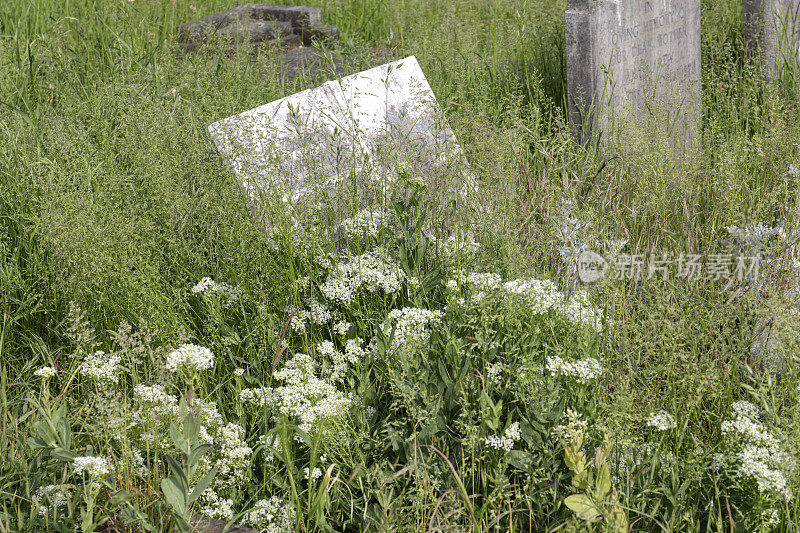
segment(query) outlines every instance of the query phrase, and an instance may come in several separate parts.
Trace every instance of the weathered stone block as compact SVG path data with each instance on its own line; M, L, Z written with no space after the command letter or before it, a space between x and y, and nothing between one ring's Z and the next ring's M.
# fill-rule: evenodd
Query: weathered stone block
M757 51L767 67L772 72L791 64L795 68L798 64L798 49L800 45L800 0L743 0L742 7L745 25L745 35L748 45L753 51Z
M568 102L570 122L577 136L584 139L595 126L605 130L620 116L640 118L652 112L654 104L668 109L668 122L665 126L673 137L682 141L695 135L699 124L701 53L700 0L569 0L565 21L567 64Z
M338 37L338 31L335 27L323 25L321 8L300 6L280 6L249 3L179 26L179 39L189 49L193 49L210 38L232 38L237 41L256 44L266 41L280 41L284 47L301 45L310 46L314 40L322 40Z

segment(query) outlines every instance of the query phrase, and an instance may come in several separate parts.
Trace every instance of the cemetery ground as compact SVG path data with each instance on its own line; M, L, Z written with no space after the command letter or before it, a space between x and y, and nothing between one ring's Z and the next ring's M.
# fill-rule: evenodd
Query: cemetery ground
M196 513L266 531L628 531L795 531L800 520L797 456L800 445L800 374L791 293L796 281L800 167L797 71L788 67L772 80L744 45L741 3L729 0L702 3L702 132L697 149L679 156L646 120L622 123L584 145L575 144L566 124L563 0L334 0L320 3L326 23L338 26L341 39L326 52L330 66L354 72L372 66L376 53L397 58L415 54L475 174L480 189L473 199L440 192L401 160L394 165L396 183L376 205L351 210L341 221L325 202L292 218L278 205L255 217L245 190L223 162L207 133L207 124L331 79L324 70L283 78L270 49L212 43L193 53L181 52L176 38L178 25L234 6L226 0L28 1L0 3L0 531L189 531ZM593 283L581 283L577 259L588 248L619 268ZM766 356L752 346L764 323L774 325ZM739 276L737 258L758 255L760 269Z

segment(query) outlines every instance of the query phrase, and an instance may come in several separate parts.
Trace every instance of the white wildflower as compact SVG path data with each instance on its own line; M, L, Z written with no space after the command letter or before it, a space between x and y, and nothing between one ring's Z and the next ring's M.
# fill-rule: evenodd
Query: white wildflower
M214 363L214 354L207 348L191 344L184 344L168 354L166 360L166 369L171 372L176 372L180 369L184 369L190 372L202 371L211 368Z
M503 450L507 452L512 450L515 443L521 439L521 435L518 422L514 422L507 428L502 436L494 436L486 438L486 445L497 450Z
M349 331L352 325L350 322L344 321L340 321L335 324L333 328L335 333L340 336L346 336Z
M398 355L402 350L414 345L422 345L428 342L430 335L430 327L439 323L444 315L441 311L434 311L418 308L406 307L402 309L395 309L390 312L382 328L384 334L388 337L393 331L394 335L388 351L388 355Z
M488 363L486 369L486 376L487 382L493 385L500 385L502 381L503 363Z
M245 371L245 369L241 368L237 368L233 371L233 375L236 377L240 377L244 375Z
M250 526L271 533L288 533L294 531L296 519L296 513L294 505L273 495L270 499L263 499L256 502L253 508L245 514L244 521Z
M454 292L458 291L459 287L458 281L454 279L451 279L446 282L446 287L449 291Z
M200 505L204 507L200 508L200 513L209 517L227 521L233 518L233 499L224 499L219 496L216 491L211 488L207 488L200 496Z
M80 457L76 457L72 463L75 474L79 475L85 472L92 478L96 478L108 474L111 470L111 466L110 466L107 458L95 456L84 456Z
M57 372L55 368L51 366L47 366L39 369L34 372L34 375L41 378L45 380L56 376Z
M119 378L117 374L121 360L121 356L114 354L109 354L99 350L94 353L86 356L79 369L80 374L89 378L94 379L100 382L113 383L118 382Z
M71 495L70 485L59 484L57 485L48 485L38 488L33 498L34 502L38 507L38 511L40 515L46 515L50 510L57 511L66 506Z
M653 427L660 431L666 431L677 427L676 421L670 413L662 410L662 411L650 413L649 417L646 423L648 427Z
M333 318L333 314L326 304L315 299L312 299L310 315L311 321L316 324L321 325L325 324Z
M308 467L304 467L304 478L312 481L317 479L322 476L322 469L315 467L311 472Z
M388 226L391 219L391 214L382 209L364 209L355 214L352 218L345 219L340 225L349 239L360 239L371 238L376 239L381 229Z
M219 283L208 277L203 277L191 290L193 294L216 294L220 296L224 307L229 307L239 301L240 297L240 292L238 288L223 282Z
M587 384L597 379L603 374L604 370L600 362L593 358L587 358L577 361L569 361L557 356L548 356L546 362L547 371L554 376L559 376L561 375L574 378L581 384Z
M393 259L392 260L384 250L367 251L360 256L352 257L347 263L339 264L337 268L320 287L321 292L328 300L344 305L348 305L352 303L357 292L362 289L374 293L380 290L387 294L398 293L405 275Z

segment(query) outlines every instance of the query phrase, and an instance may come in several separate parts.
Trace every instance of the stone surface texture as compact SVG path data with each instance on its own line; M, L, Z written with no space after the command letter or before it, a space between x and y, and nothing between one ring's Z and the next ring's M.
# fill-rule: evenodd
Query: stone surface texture
M377 194L396 179L396 170L400 164L408 165L414 173L431 180L443 174L460 176L474 188L474 182L465 157L443 115L416 58L410 57L386 64L306 90L211 124L208 129L218 149L250 194L255 205L274 205L274 200L282 200L292 210L317 191L326 194L358 188L357 194Z
M788 62L797 63L800 44L800 0L743 0L742 8L745 25L745 36L749 47L760 52L763 60L771 68L780 68Z
M288 6L249 3L179 26L179 38L186 48L191 50L209 39L218 38L227 38L240 42L246 41L255 44L267 41L278 42L285 48L299 46L309 46L316 40L324 40L338 37L338 28L331 26L327 26L322 23L322 13L320 7Z
M621 115L640 117L653 107L653 102L670 109L672 133L682 133L691 137L699 120L701 61L700 0L568 0L565 22L569 117L574 129L579 136L598 126L605 130L610 122Z

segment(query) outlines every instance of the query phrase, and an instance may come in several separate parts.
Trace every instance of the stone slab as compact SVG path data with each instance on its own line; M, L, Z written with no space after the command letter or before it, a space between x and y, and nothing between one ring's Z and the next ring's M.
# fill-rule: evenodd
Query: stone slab
M321 8L301 6L280 6L264 4L249 3L184 24L179 27L179 40L187 49L192 50L202 43L214 38L232 39L237 42L246 42L256 44L267 41L279 41L284 47L301 45L310 46L314 40L324 40L338 37L337 27L323 25Z
M745 25L745 37L749 48L759 53L766 66L773 72L787 64L797 65L800 46L800 0L743 0L742 8Z
M416 174L432 180L444 173L462 179L466 190L476 190L475 181L465 157L452 131L445 120L431 89L415 57L411 56L280 99L211 124L208 130L218 149L249 193L256 206L279 199L293 209L305 196L320 188L327 193L357 185L360 194L372 184L363 183L365 173L370 176L382 175L385 184L394 180L399 162L411 166Z
M683 139L693 137L699 125L701 54L700 0L568 0L565 22L569 118L577 137L585 139L593 128L598 127L605 131L620 116L641 118L651 112L653 103L670 108L668 128L673 137L681 133Z

